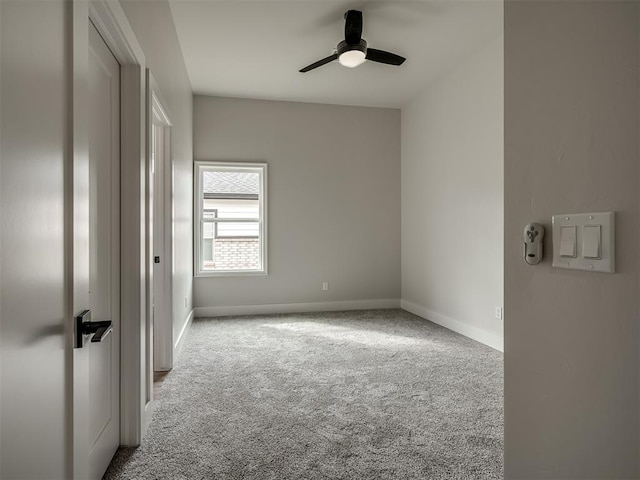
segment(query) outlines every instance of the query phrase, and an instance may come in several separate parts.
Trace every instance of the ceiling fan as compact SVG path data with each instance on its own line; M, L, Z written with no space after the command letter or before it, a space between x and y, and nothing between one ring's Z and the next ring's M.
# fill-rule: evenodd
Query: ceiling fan
M362 11L350 10L345 13L345 40L337 44L334 54L322 59L303 68L299 72L304 73L336 60L343 66L351 68L356 67L368 60L375 62L397 66L402 64L406 59L403 57L392 53L367 47L367 42L362 38L363 20Z

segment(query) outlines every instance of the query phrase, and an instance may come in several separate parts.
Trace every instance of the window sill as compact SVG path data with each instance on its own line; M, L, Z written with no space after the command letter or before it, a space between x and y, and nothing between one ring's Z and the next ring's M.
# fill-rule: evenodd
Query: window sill
M195 273L193 276L197 278L202 277L227 277L250 276L265 276L269 273L265 270L252 270L250 271L219 271L215 272L211 271L203 271Z

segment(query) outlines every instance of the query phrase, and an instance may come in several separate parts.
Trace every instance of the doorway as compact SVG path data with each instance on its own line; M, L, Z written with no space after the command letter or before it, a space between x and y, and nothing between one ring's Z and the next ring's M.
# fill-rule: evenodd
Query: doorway
M151 192L148 218L150 218L148 239L153 256L148 277L152 282L148 289L152 296L149 303L148 348L147 364L149 379L148 388L152 391L154 372L167 372L173 368L173 356L172 285L173 262L172 201L171 122L159 89L152 74L148 71L149 137L149 163Z

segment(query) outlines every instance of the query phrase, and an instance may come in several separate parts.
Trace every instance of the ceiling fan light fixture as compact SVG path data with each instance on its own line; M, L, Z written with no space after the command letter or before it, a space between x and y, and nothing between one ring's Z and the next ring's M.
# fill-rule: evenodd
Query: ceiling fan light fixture
M353 68L358 66L362 64L366 59L365 52L358 50L349 50L339 55L338 60L340 64L344 66L349 68Z
M387 51L369 48L367 46L367 42L361 37L362 31L362 11L350 10L345 13L345 40L339 42L333 54L317 61L299 70L300 73L305 73L332 62L338 60L340 64L346 67L351 68L357 67L367 60L378 63L399 66L406 60L406 58Z

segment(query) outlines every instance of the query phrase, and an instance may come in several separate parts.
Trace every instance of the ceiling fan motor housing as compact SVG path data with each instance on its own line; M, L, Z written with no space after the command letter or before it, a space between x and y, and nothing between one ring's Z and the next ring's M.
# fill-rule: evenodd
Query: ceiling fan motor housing
M360 51L366 54L367 47L367 43L365 40L361 39L358 44L350 44L345 41L341 41L336 48L336 52L338 56L345 52L349 51L356 50Z

